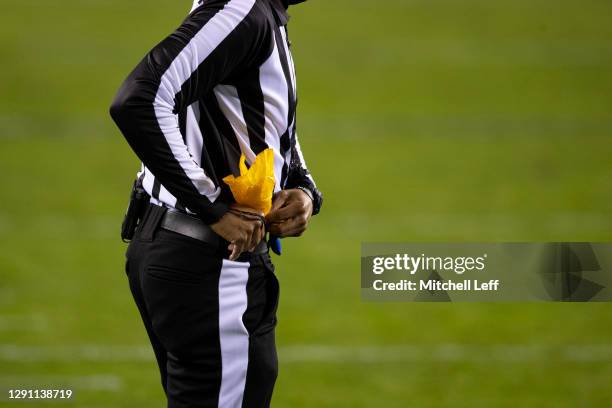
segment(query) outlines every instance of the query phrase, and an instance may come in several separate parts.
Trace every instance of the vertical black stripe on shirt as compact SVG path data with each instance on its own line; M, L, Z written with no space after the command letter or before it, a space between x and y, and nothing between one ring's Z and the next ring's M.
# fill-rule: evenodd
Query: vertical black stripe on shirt
M259 69L253 69L244 75L244 76L236 86L237 93L240 101L249 139L249 143L252 151L257 155L268 147L265 141L265 107L263 93L260 81L260 73Z
M187 143L187 115L189 107L188 107L178 112L178 122L180 131L184 142ZM175 208L180 211L186 211L185 206L180 203L177 197L176 198Z
M283 188L288 175L289 165L285 159L285 153L291 148L290 144L289 131L289 127L280 138L280 143L281 151L283 156L283 160L284 160L282 169L281 174L280 186Z
M283 164L281 173L281 177L280 186L282 190L285 186L288 175L288 165L285 160L285 162Z
M186 143L186 127L187 115L189 107L188 107L178 112L178 119L179 129L181 133L184 142Z
M290 130L295 112L295 107L294 92L290 68L288 62L288 56L285 51L284 42L280 31L281 27L277 27L274 31L278 53L288 90L288 104L287 129L280 138L281 152L282 156L285 157L286 152L291 149ZM284 184L288 173L288 164L285 159L281 175L281 188Z
M291 158L290 167L296 166L301 166L299 155L297 154L296 143L297 118L295 116L294 118L294 122L292 128L291 126L290 140Z
M159 195L161 187L161 183L159 182L158 178L154 177L153 187L152 192L152 196L157 200L159 200Z
M213 92L202 99L200 105L200 118L199 122L200 130L203 136L203 145L202 158L206 157L211 166L211 171L214 171L219 180L219 187L221 187L222 195L219 199L229 199L228 203L233 201L233 197L229 188L222 180L223 177L232 174L238 177L239 173L238 163L242 152L236 135L230 123L221 110L217 99Z
M288 60L288 56L285 50L284 41L280 31L281 27L276 27L275 32L276 43L279 55L279 57L283 71L287 85L288 91L288 112L287 123L288 127L291 126L292 120L294 116L295 110L295 95L292 80L292 76L289 65Z

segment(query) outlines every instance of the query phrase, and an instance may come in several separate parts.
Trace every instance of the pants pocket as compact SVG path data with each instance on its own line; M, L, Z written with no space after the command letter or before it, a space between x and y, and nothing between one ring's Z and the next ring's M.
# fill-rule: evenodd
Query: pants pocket
M142 285L143 295L154 332L160 340L166 350L171 353L177 358L189 361L200 358L202 353L207 354L218 341L218 274L215 270L217 266L203 267L192 271L158 264L147 265L143 274Z
M259 333L265 333L275 328L277 324L277 312L280 296L280 287L279 282L274 272L275 268L270 259L269 256L264 256L263 265L265 269L266 291L266 304L261 325L256 332Z
M174 268L162 265L149 265L146 270L147 277L168 282L183 284L197 284L204 281L204 274L194 271L190 271L177 268Z

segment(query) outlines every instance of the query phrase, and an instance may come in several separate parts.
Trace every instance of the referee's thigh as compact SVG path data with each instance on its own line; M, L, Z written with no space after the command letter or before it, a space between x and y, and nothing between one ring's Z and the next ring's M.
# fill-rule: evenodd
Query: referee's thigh
M277 373L277 360L274 334L278 296L278 284L268 255L256 255L242 262L228 261L202 242L168 231L158 229L152 242L139 242L137 237L128 253L128 259L138 275L136 293L142 296L140 301L134 296L137 304L145 305L142 316L157 357L162 377L166 376L165 385L169 408L200 407L265 407L269 405Z

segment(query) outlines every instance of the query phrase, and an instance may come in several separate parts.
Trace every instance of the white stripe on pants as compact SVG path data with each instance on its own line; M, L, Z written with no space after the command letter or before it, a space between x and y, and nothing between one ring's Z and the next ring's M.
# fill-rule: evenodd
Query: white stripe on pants
M219 331L221 350L222 373L219 403L219 408L238 408L242 406L243 396L245 387L248 363L249 345L249 334L243 322L242 318L247 308L247 298L246 287L248 279L248 271L250 264L246 262L237 262L224 259L219 280Z

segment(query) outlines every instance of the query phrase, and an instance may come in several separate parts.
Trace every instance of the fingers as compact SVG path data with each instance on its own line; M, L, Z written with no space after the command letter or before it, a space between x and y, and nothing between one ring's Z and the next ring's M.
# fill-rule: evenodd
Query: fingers
M257 249L256 248L264 238L265 234L265 224L260 224L257 231L256 230L255 239L255 243L252 249L253 250Z
M289 199L290 195L288 191L284 190L278 192L274 197L272 206L266 218L266 222L277 222L282 219L278 218L277 211L281 208L286 205Z
M301 236L306 229L308 224L308 216L296 216L298 217L293 217L283 222L271 224L269 225L269 229L270 233L276 236L281 237L290 237Z
M263 238L265 234L265 232L262 221L256 220L241 220L240 232L237 238L230 243L228 250L230 254L229 260L235 260L244 252L249 252L253 251Z
M299 215L303 208L302 204L299 202L290 202L282 208L280 208L274 212L271 212L268 214L267 221L271 223L277 223Z
M228 245L228 250L230 253L229 259L233 261L234 260L238 258L241 252L238 248L240 247L234 243L230 243L229 247Z
M249 252L252 251L257 243L257 237L259 229L260 223L250 222L249 221L249 225L247 229L247 238L245 244L245 250Z
M252 225L253 228L249 238L248 251L253 251L262 240L265 233L265 223L261 220L256 220Z
M272 234L281 238L288 237L294 237L301 236L305 230L305 227L297 224L294 220L293 220L278 224L274 224L277 226Z
M274 197L272 206L270 212L271 212L275 211L283 206L288 199L290 195L288 191L284 190L279 191Z
M229 260L235 261L243 252L245 252L249 251L248 246L247 248L247 243L244 239L239 241L233 242L228 246L228 250L230 253Z
M234 242L234 247L231 254L229 259L231 260L235 260L244 252L248 252L250 249L250 234L246 233L245 233L241 239Z
M255 237L254 245L252 249L253 251L265 237L265 225L264 223L260 223L254 235Z
M269 231L271 235L281 238L285 236L282 235L281 228L282 223L276 223L274 224L269 224L268 227L268 231Z

